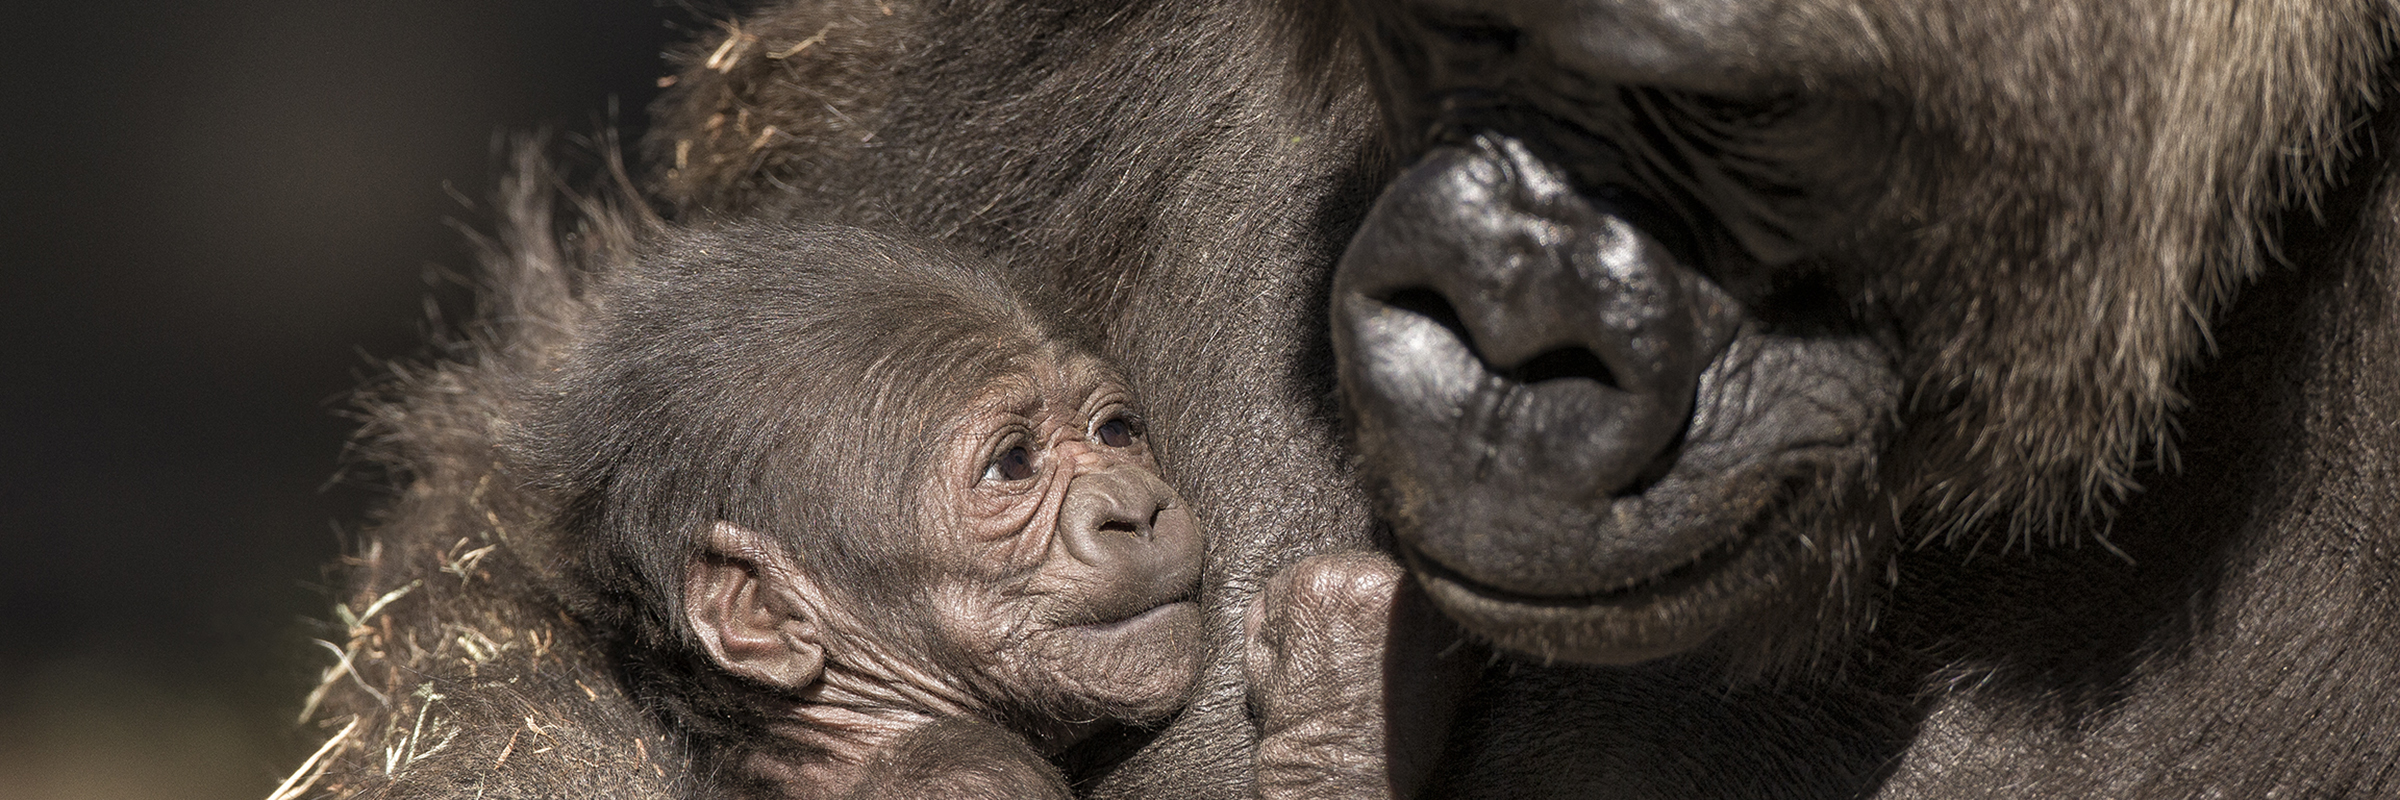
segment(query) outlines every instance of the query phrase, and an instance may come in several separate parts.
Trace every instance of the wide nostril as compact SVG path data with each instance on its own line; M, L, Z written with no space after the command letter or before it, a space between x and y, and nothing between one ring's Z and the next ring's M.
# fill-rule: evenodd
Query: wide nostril
M1441 293L1426 287L1407 287L1389 293L1380 299L1386 305L1396 310L1427 318L1451 332L1460 342L1472 347L1473 343L1464 323L1456 308Z
M1152 503L1146 516L1137 521L1131 517L1140 512L1111 515L1096 526L1096 531L1104 533L1120 533L1140 539L1148 539L1157 527L1159 517L1169 506L1165 503Z
M1056 525L1057 544L1078 561L1106 570L1132 569L1170 555L1174 548L1161 548L1161 543L1174 536L1161 530L1162 513L1177 506L1172 490L1148 471L1131 468L1115 468L1074 477Z
M1504 377L1526 385L1554 380L1587 379L1612 388L1620 388L1615 376L1598 355L1584 347L1562 347L1543 352L1514 367L1499 371Z
M1438 291L1424 287L1408 287L1391 292L1379 299L1394 310L1422 317L1444 328L1499 377L1519 384L1532 384L1555 380L1584 379L1612 388L1622 388L1616 376L1599 355L1588 348L1577 346L1558 347L1541 352L1514 366L1493 365L1490 358L1482 352L1454 305Z

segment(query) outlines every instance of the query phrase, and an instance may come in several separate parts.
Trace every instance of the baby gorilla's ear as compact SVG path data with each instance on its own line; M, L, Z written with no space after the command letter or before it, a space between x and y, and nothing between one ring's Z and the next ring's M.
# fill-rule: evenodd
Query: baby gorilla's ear
M721 520L707 533L701 551L688 562L682 587L685 618L712 658L728 672L784 689L797 690L817 681L824 665L823 628L815 617L815 584L804 576L776 540Z

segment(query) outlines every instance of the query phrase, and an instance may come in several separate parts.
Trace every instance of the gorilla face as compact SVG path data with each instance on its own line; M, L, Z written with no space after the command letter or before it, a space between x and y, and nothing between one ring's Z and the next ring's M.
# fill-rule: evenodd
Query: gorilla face
M1633 170L1616 158L1580 161L1541 156L1502 128L1445 118L1433 124L1447 129L1374 208L1338 272L1335 334L1362 453L1415 568L1445 609L1502 644L1580 660L1617 664L1678 652L1801 584L1785 576L1831 569L1846 549L1813 546L1774 523L1863 473L1895 401L1889 353L1842 311L1819 265L1766 262L1707 216L1678 211L1698 200L1629 180L1598 184L1562 164L1599 164L1583 173ZM1785 223L1759 202L1734 210L1763 230ZM1606 144L1575 131L1573 145L1604 153Z
M2303 29L2340 22L2341 10L2270 21L2235 6L2194 14L2118 5L1991 10L1979 5L1551 0L1353 0L1349 22L1364 45L1396 149L1416 161L1375 204L1337 269L1333 336L1363 468L1410 564L1447 613L1505 647L1586 662L1625 663L1683 651L1715 637L1737 646L1812 641L1849 626L1902 525L1929 536L1989 524L2011 534L2049 532L2127 490L2131 463L2155 444L2205 314L2256 261L2254 220L2295 193L2289 154L2327 152L2332 123L2233 91L2204 102L2258 116L2255 129L2208 122L2193 92L2228 88L2311 56ZM2190 55L2246 41L2268 54L2200 64Z

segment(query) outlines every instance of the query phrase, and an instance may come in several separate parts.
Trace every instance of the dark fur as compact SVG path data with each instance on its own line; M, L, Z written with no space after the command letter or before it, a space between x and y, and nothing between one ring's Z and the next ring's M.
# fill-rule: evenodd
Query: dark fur
M1778 681L1729 687L1699 658L1568 669L1504 660L1490 668L1452 741L1441 794L1511 796L2384 796L2400 789L2387 687L2400 675L2400 126L2368 111L2391 82L2393 10L2380 4L1800 5L1781 47L1727 63L1869 102L1900 135L1886 189L1850 248L1898 264L1852 299L1913 322L1894 333L1907 395L1862 520L1876 536L1832 595L1841 637ZM1163 459L1216 538L1211 604L1235 609L1277 566L1372 541L1337 431L1324 329L1326 272L1367 199L1388 172L1345 22L1238 3L875 4L770 8L741 25L757 42L689 52L650 151L662 197L686 219L833 214L931 235L989 255L1014 269L1042 315L1076 323L1149 399ZM367 627L385 649L456 641L455 626L482 613L516 627L553 621L540 549L493 551L481 568L510 582L461 579L437 570L454 543L513 519L482 485L506 376L536 367L555 344L539 324L512 329L409 379L387 419L412 485L384 526L351 609L421 577L426 582ZM588 768L525 770L524 754L481 726L392 782L377 774L383 749L404 742L421 673L447 697L554 712L585 707L550 675L592 673L594 649L569 628L542 651L587 673L526 672L506 658L423 671L369 667L386 707L339 681L323 717L360 713L375 745L344 749L345 786L385 786L392 796L472 796L466 786L575 797L578 786L617 784L627 796L676 789L639 765L588 757ZM1086 767L1083 789L1100 796L1230 797L1243 793L1248 724L1229 662L1211 673L1201 699L1173 728ZM588 718L581 741L657 735L620 705ZM574 306L537 279L503 292L544 320ZM565 260L525 236L515 261L540 273ZM646 746L662 774L681 776L680 749ZM769 61L822 29L824 44Z
M780 62L743 62L726 74L696 64L682 72L668 107L682 108L650 136L652 152L744 156L748 142L709 136L707 118L741 109L676 105L719 96L776 107L813 94L782 77L791 71L827 69L891 87L874 136L760 174L792 191L695 189L665 174L666 197L697 218L824 215L921 232L983 253L1004 265L1046 318L1092 326L1102 352L1143 393L1165 468L1213 536L1207 600L1221 642L1236 641L1242 602L1275 570L1311 554L1367 546L1371 536L1364 500L1347 476L1335 422L1321 312L1325 274L1293 264L1327 264L1383 172L1365 137L1371 122L1362 87L1339 80L1350 73L1300 74L1283 58L1227 57L1295 51L1280 23L1252 9L1185 3L1086 8L1073 4L894 5L885 27L837 28L827 34L921 42L905 59L837 68ZM1238 657L1225 647L1191 708L1153 741L1124 741L1126 762L1098 753L1080 771L1085 791L1241 796L1247 792L1251 724L1243 712ZM814 5L767 9L743 29L818 30ZM791 46L768 40L760 52Z
M2109 716L2114 697L2151 696L2180 720L2252 708L2273 682L2157 678L2139 693L2127 683L2194 647L2192 618L2268 607L2264 600L2230 600L2214 589L2228 567L2193 552L2370 530L2392 513L2391 442L2389 361L2334 372L2383 377L2340 380L2296 365L2268 375L2259 363L2311 364L2295 338L2262 357L2208 360L2209 342L2229 348L2296 320L2347 336L2389 337L2389 308L2329 297L2301 306L2290 288L2255 287L2248 303L2286 303L2282 313L2225 308L2246 281L2388 284L2388 266L2360 262L2391 223L2365 194L2388 172L2389 137L2364 125L2369 104L2390 82L2392 10L2370 3L2229 8L1913 6L1798 5L1767 50L1725 55L1724 68L1778 86L1830 92L1873 109L1898 146L1839 247L1851 259L1894 266L1837 285L1888 331L1899 385L1873 491L1834 497L1853 543L1838 570L1795 584L1802 625L1765 624L1802 669L1730 703L1707 688L1717 667L1687 658L1616 670L1552 672L1510 665L1457 745L1456 791L1500 795L1621 780L1629 793L1721 790L1736 795L1842 795L1881 785L1903 796L1967 752L1941 743L2003 732L2072 759L2075 732L2106 723L2138 729L2144 716ZM1076 126L1085 106L1039 93L1092 77L1052 65L959 85L903 85L895 105L950 115L889 119L909 143L859 156L914 199L869 189L863 196L1005 252L1054 252L1061 244L1023 235L1026 220L1064 219L1093 188L1055 172L1010 172L1001 165L1078 157L1125 125L1153 124L1137 107L1103 125ZM2098 781L2165 794L2290 780L2242 764L2258 744L2216 750L2200 773L2074 771L2034 759L2006 782L1972 769L1945 778L1953 791L2039 779L2068 794ZM1150 75L1063 12L1002 41L919 52L946 75L973 75L963 64L1094 64ZM2245 459L2270 443L2304 461L2358 451L2360 478L2329 486L2342 517L2304 526L2263 505L2268 484L2320 495ZM1357 58L1343 47L1348 24L1317 9L1285 15L1292 50L1322 85L1258 87L1286 98L1339 97ZM2330 708L2367 708L2390 630L2348 627L2358 646L2267 645L2247 652L2348 654L2313 673L2355 688L2315 699ZM2297 409L2311 395L2360 437L2340 446L2299 444L2211 391ZM762 207L728 207L719 213L782 213L812 196L860 198L844 186L773 175L802 191ZM1007 207L1025 186L1063 187L1058 207L958 221L956 211ZM2374 580L2303 604L2375 619ZM1075 264L1066 286L1141 274L1140 268L1034 258L1026 269ZM2388 767L2390 727L2349 730L2371 753L2334 774ZM1984 734L1943 727L1962 705L2014 708ZM2134 738L2105 746L2121 757L2175 764L2193 757ZM1113 209L1096 209L1087 242L1115 242L1128 228ZM1708 751L1706 741L1768 743L1738 759L1657 756ZM1073 97L1143 97L1142 77ZM922 23L938 33L946 16L983 21L987 12L948 6ZM2247 729L2276 742L2308 726L2289 721ZM1128 361L1168 343L1121 336ZM1151 40L1170 54L1196 37L1180 33ZM2022 743L1985 756L2004 764L2036 747ZM2004 694L1997 675L2039 676ZM1526 744L1533 731L1580 731L1570 736ZM2276 274L2277 255L2312 261ZM655 141L688 136L670 119ZM1563 713L1583 725L1526 722ZM1627 720L1686 718L1672 729ZM1166 16L1136 5L1123 20ZM2379 779L2335 785L2372 793ZM1022 127L950 123L996 118ZM2389 569L2369 554L2358 569Z
M662 197L694 221L745 215L770 202L803 213L934 234L1002 261L1058 327L1094 331L1102 353L1143 390L1162 465L1215 538L1257 545L1212 549L1207 601L1219 642L1238 637L1241 603L1273 570L1317 552L1365 547L1371 538L1364 498L1349 483L1338 444L1320 319L1324 274L1290 265L1327 262L1380 176L1361 148L1370 119L1360 87L1328 95L1325 76L1293 74L1282 60L1225 59L1224 54L1288 51L1278 25L1249 10L1174 5L1105 14L1035 6L959 10L919 22L909 3L892 3L895 12L827 35L855 37L855 49L811 47L783 60L760 60L825 28L816 6L769 12L743 30L807 30L761 44L724 73L704 64L718 42L700 44L662 108L680 108L653 138L662 170L683 140L687 166L722 154L743 158L749 143L706 138L715 98L783 108L818 108L819 88L785 82L777 70L817 70L853 81L893 81L872 140L818 136L760 189L682 192L664 178ZM555 318L582 313L568 276L584 268L570 255L538 249L550 227L540 176L527 177L509 231L527 244L490 264L499 275L533 274L532 286L499 288L498 331L456 348L424 376L408 371L373 406L387 424L372 432L412 487L372 540L422 565L357 575L352 608L437 569L456 539L487 526L480 505L516 501L510 488L484 479L495 438L515 410L508 392L556 354ZM1093 745L1082 772L1109 768L1121 789L1242 795L1252 728L1243 711L1238 657L1222 653L1204 676L1200 700L1154 745L1144 736ZM384 777L380 761L360 757L386 740L376 733L372 747L351 746L358 783L437 793L466 781L540 797L573 790L585 776L516 767L515 758L468 778L433 769ZM511 585L472 584L478 600L529 619L555 620L555 577L538 568ZM337 730L350 714L366 714L371 732L398 712L339 680L318 717ZM389 609L396 630L440 631L453 599L419 607L413 594ZM915 40L974 51L975 58L914 57L894 63L869 56ZM405 696L418 679L403 669L374 684ZM557 564L554 545L519 554L524 564ZM969 153L948 144L961 135L1004 147ZM1133 60L1140 68L1084 68ZM740 122L731 105L717 127Z
M580 297L591 269L628 261L658 221L640 206L584 200L566 224L557 226L555 179L534 148L527 145L499 199L507 223L496 240L479 240L486 268L479 312L460 336L437 343L444 359L426 367L403 366L365 393L364 453L406 482L356 557L347 560L351 589L340 614L350 669L329 670L309 722L328 732L347 731L331 745L314 790L336 798L690 796L700 785L679 734L660 727L626 694L595 640L568 614L561 545L542 522L548 512L503 472L494 448L529 384L550 367L586 309Z

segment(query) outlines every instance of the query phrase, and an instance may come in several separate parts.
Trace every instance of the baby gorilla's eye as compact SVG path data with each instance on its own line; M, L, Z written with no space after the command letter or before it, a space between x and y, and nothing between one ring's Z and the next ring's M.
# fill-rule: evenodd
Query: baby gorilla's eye
M988 464L983 476L984 480L1003 480L1014 481L1027 479L1033 475L1034 470L1030 462L1030 453L1024 446L1016 446L1002 453Z
M1134 438L1137 434L1132 424L1122 418L1115 418L1103 423L1095 429L1095 437L1104 445L1114 448L1122 448L1132 446Z

